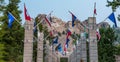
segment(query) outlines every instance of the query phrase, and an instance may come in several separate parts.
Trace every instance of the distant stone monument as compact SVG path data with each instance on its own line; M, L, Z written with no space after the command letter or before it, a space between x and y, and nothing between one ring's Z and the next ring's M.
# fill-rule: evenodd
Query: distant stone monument
M97 44L96 31L96 18L94 17L89 17L88 19L89 29L90 27L89 32L89 54L90 62L98 62L98 49Z
M25 21L25 29L24 42L24 51L23 58L23 62L33 62L33 58L32 60L33 54L33 28L34 24L32 19L31 21Z

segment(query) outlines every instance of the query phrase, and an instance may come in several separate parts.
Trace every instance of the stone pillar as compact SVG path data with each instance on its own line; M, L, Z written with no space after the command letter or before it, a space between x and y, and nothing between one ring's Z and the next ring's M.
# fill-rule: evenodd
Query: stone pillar
M98 49L97 45L96 32L96 18L94 17L90 17L88 18L89 28L90 28L89 31L89 54L90 62L98 62Z
M77 43L75 51L76 51L76 62L80 62L81 56L81 44L80 40L77 40ZM78 43L78 41L79 41L79 42Z
M38 30L38 36L37 49L37 62L43 62L43 38L44 34L43 33L39 31L39 28Z
M74 57L73 62L76 62L76 51L74 51L73 55L74 53L73 57L73 59Z
M32 19L31 21L26 21L25 24L25 29L24 42L24 49L23 58L23 62L32 62L33 52L33 28L34 24ZM19 34L19 33L18 32L18 34Z
M120 62L120 55L115 55L115 58L116 62Z
M85 32L81 33L81 42L80 46L81 50L81 59L78 61L81 62L79 61L87 62L87 52L86 43L86 39Z

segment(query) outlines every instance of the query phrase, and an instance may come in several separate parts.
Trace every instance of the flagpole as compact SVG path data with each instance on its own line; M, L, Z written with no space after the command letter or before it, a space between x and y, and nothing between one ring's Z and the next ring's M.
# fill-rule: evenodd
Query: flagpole
M53 11L52 10L49 14L50 16L52 12L53 14Z
M43 18L42 21L40 21L36 26L35 24L34 29L40 24L43 22Z
M102 21L98 23L101 23L106 21L108 17L107 17Z
M19 21L18 19L17 19L8 11L9 14L13 16L16 21L22 26L22 25Z
M96 1L94 4L94 8L93 17L95 17L96 5Z
M106 21L108 17L106 17L102 22Z

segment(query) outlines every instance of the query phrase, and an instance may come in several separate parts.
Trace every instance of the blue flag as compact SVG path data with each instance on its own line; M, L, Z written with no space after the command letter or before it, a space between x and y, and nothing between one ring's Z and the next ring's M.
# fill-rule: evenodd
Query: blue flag
M58 42L58 35L57 37L55 37L54 41L53 39L53 44L57 44Z
M76 17L76 16L72 14L72 27L74 27L75 23L74 23L77 18Z
M12 26L13 21L14 23L14 16L12 14L8 13L8 27L11 28Z
M69 11L69 12L72 16L72 27L74 27L75 23L73 22L75 22L77 18L73 13Z
M70 44L68 44L70 40L69 39L68 37L66 40L66 45L68 49L68 45Z
M117 27L116 20L114 14L115 13L111 13L108 17L115 25L115 27Z
M58 50L62 55L63 53L63 52L61 44L61 42L58 46Z

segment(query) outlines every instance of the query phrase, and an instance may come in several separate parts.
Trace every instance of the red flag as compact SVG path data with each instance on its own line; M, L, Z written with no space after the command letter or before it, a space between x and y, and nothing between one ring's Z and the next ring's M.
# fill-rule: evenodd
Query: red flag
M50 36L53 36L53 32L51 30L50 32Z
M45 20L49 25L51 28L51 23L50 23L48 18L45 16Z
M68 51L67 50L67 46L68 45L64 44L64 52Z
M94 4L94 14L97 15L96 10L96 1Z
M71 35L71 31L68 29L67 33L67 37L65 38L67 38Z
M24 5L24 12L25 20L30 21L31 19L31 18L28 14L25 4Z
M100 31L96 31L96 35L98 40L100 40L101 36L99 32Z

